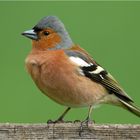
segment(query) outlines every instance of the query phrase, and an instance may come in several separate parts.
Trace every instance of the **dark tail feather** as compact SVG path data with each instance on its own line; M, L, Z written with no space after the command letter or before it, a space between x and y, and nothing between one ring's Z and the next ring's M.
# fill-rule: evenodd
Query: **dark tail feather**
M139 117L140 117L140 109L132 104L131 102L127 102L121 99L119 99L121 103L122 103L124 108L128 110Z

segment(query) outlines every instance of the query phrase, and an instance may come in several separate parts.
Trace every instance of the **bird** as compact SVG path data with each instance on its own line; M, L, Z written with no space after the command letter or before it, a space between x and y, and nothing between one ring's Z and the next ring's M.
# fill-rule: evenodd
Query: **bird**
M65 116L71 108L78 108L85 107L89 108L88 114L83 122L87 122L88 123L91 119L91 113L93 109L96 105L104 104L108 104L118 106L123 108L131 112L140 118L140 110L134 103L132 99L123 89L120 85L111 74L95 61L91 55L85 50L78 45L73 42L69 34L62 21L56 16L51 15L42 18L32 29L23 32L22 35L32 40L32 48L25 61L25 64L28 72L36 85L40 90L44 94L54 101L66 107L66 109L64 112L55 122L63 121Z

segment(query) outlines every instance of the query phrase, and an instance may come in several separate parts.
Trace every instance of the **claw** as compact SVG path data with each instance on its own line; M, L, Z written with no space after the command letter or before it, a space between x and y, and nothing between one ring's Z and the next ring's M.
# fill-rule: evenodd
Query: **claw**
M89 130L89 124L93 124L95 122L89 119L91 118L86 118L85 120L81 122L80 127L79 136L81 136L82 131L83 133L83 127L85 123L86 125L86 126Z
M48 120L47 123L48 124L54 123L54 121L50 120Z
M89 109L88 115L86 119L85 120L81 122L80 128L79 135L81 138L81 134L83 131L83 123L84 125L84 122L89 130L89 124L93 124L91 123L95 122L90 120L90 115L92 111L92 107L94 106L90 106Z
M63 119L64 117L71 108L69 106L64 112L58 119L54 121L50 120L47 121L48 125L50 123L64 123L65 121Z
M53 122L55 123L62 123L66 122L62 119L58 119Z
M79 120L75 120L74 123L78 123L82 121Z
M48 120L47 122L48 124L55 123L62 123L66 122L62 119L58 119L54 121L52 120Z
M79 134L81 137L81 133L83 132L83 126L85 123L88 128L88 124L90 120L91 119L87 118L85 120L81 122L80 126L80 130Z

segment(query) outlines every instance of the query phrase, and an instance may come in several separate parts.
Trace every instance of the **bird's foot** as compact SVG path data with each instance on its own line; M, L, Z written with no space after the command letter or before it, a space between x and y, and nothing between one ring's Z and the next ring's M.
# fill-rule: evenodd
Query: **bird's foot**
M95 123L95 121L93 121L88 117L83 121L81 122L80 127L79 136L81 136L82 131L83 133L83 129L84 123L89 130L89 125Z
M72 123L72 121L64 121L62 117L58 118L58 119L54 121L52 120L48 120L47 122L48 124L55 123Z
M58 119L56 120L52 121L54 120L48 120L47 122L48 124L55 123L62 123L66 122L62 119Z
M81 121L79 120L74 120L74 123L81 123Z

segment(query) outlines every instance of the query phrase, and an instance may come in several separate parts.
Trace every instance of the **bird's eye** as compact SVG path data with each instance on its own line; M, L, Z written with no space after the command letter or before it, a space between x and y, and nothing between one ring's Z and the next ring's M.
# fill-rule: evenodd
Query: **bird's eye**
M50 33L51 32L46 31L45 30L44 35L48 36Z

